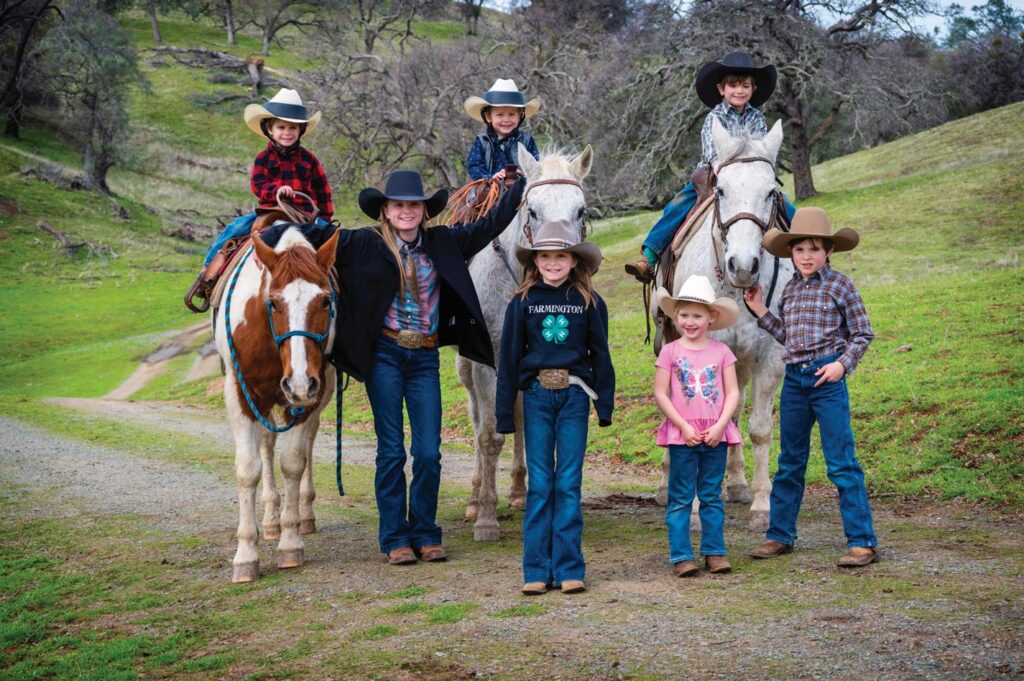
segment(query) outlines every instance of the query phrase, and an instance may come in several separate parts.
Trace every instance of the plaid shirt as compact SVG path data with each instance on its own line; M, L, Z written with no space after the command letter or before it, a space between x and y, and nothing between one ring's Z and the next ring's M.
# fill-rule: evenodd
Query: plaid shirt
M714 107L706 117L701 132L702 152L698 167L711 166L717 161L717 153L712 136L712 121L715 117L734 136L744 134L754 137L764 136L767 132L767 125L763 113L755 107L749 105L745 106L742 113L723 101Z
M331 190L324 169L314 154L297 144L287 148L282 148L271 141L266 148L256 156L251 174L251 187L260 208L277 208L276 192L280 186L289 186L296 191L307 194L314 200L319 211L319 217L329 221L333 214L333 208ZM307 212L313 208L301 199L296 205Z
M806 280L797 272L783 290L778 316L768 312L758 320L758 325L786 346L783 361L788 364L797 364L837 354L847 373L853 372L874 336L864 304L850 277L832 269L827 263L823 267Z
M396 331L409 330L426 335L434 334L438 329L440 289L436 270L422 243L422 234L413 245L400 241L399 250L403 263L406 286L405 292L396 292L393 301L384 318L384 326Z

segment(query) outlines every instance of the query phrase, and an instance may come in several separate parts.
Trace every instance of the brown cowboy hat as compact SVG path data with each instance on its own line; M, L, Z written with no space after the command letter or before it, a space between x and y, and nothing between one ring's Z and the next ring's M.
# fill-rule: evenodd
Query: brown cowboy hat
M765 233L762 246L771 254L781 258L790 258L789 244L794 240L801 238L820 238L833 241L835 253L852 250L858 245L859 237L857 232L849 228L843 228L833 233L829 217L823 209L816 207L797 208L793 218L790 231L786 233L774 227Z
M599 247L592 243L580 240L578 229L566 220L559 220L544 223L536 229L530 246L523 246L517 243L514 248L514 252L520 263L524 265L539 251L564 250L574 254L589 268L591 274L596 273L603 257Z

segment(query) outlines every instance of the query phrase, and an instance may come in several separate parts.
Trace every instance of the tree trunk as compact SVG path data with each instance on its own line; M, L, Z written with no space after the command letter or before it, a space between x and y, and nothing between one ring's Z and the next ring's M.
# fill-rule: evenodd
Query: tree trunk
M236 45L234 20L233 13L233 5L232 0L225 0L225 20L227 32L227 38L228 44L233 46Z
M113 195L106 181L107 172L113 164L112 156L107 143L103 138L102 122L99 120L100 114L95 104L87 102L86 106L89 113L89 127L85 136L85 146L83 154L83 171L82 180L84 185L108 195Z
M790 117L788 121L789 131L787 135L792 151L792 170L796 199L801 200L817 195L812 176L810 152L812 147L809 142L803 101L797 100L796 105L798 115Z
M157 17L157 12L155 4L155 0L147 0L147 10L149 14L153 40L157 43L162 43L162 38L159 29Z
M270 30L269 26L263 30L262 37L262 56L269 56L270 45L273 35Z
M7 109L5 123L4 136L14 139L20 139L21 118L22 108L19 104Z

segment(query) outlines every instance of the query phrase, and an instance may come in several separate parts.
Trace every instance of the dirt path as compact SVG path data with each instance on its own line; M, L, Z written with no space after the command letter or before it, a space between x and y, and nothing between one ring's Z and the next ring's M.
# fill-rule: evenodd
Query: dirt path
M957 504L909 505L876 500L875 513L883 561L861 572L843 572L832 565L843 544L832 492L814 490L805 502L797 552L775 561L754 563L742 554L760 539L746 528L747 509L729 505L726 535L735 569L731 575L682 580L672 577L665 561L663 510L653 505L649 495L610 493L611 483L651 483L655 475L594 468L587 481L585 545L590 591L576 598L553 593L532 600L519 596L519 515L504 517L505 538L497 544L476 544L449 485L439 513L452 554L451 562L400 569L383 566L375 546L375 510L368 476L343 499L328 497L317 500L320 532L307 538L307 566L278 576L276 589L344 653L344 674L327 648L294 676L313 678L485 678L647 679L689 676L716 678L1020 678L1024 673L1024 652L1019 642L1024 625L1024 528L1020 519ZM226 581L233 542L234 488L229 476L219 477L185 466L151 460L56 436L0 417L0 479L29 491L49 491L55 503L31 512L39 517L136 513L166 531L196 538L191 547L172 543L162 548L169 572L202 562L207 569L187 568L187 578L219 587ZM219 415L163 404L62 399L60 405L158 430L183 432L228 446L229 434ZM468 616L442 627L425 625L415 609L400 610L393 594L415 585L423 607L463 607ZM250 647L287 650L292 643L271 630L255 630L242 639L216 640L208 654ZM471 480L472 464L466 453L445 454L445 479L461 485ZM355 466L371 465L372 443L347 438L346 459ZM395 630L382 639L353 643L368 627L383 623ZM260 670L255 663L240 662L217 676L237 679ZM263 574L277 574L272 546L263 546ZM331 437L321 437L317 460L332 460ZM387 662L417 656L417 664Z

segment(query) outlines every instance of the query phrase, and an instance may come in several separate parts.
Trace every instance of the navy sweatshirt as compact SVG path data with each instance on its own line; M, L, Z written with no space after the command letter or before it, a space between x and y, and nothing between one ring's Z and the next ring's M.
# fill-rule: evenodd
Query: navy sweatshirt
M496 403L497 430L501 433L514 433L513 410L518 391L529 388L541 368L565 369L585 382L598 395L595 404L600 426L611 425L615 377L608 345L608 314L605 302L594 292L594 304L585 309L583 297L568 281L557 288L539 282L530 289L525 300L517 295L510 302L506 310L499 354Z

